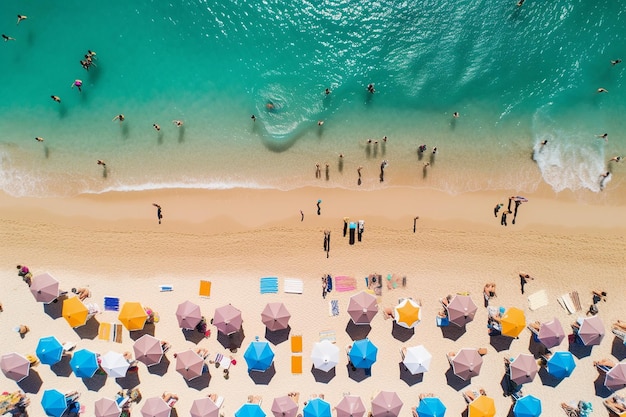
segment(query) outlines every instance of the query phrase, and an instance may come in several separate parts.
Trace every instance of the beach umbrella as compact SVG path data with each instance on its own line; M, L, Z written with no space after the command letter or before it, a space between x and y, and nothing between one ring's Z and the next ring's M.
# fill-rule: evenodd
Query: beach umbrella
M54 417L61 417L64 413L67 408L67 403L65 395L59 391L55 389L44 390L41 400L41 404L47 416Z
M626 387L626 363L619 363L611 368L606 374L604 383L607 388L613 390L617 390Z
M371 410L373 417L396 417L398 416L403 405L403 403L396 392L385 391L381 391L372 399Z
M235 417L266 417L266 413L262 410L259 404L245 403L235 412Z
M495 404L493 398L483 395L479 395L476 399L469 404L468 409L468 417L494 417L496 413Z
M403 363L412 375L423 373L428 371L432 358L432 354L422 345L406 348L406 353L404 354Z
M59 297L59 283L52 275L45 273L33 277L31 283L30 290L37 302L50 303Z
M85 325L89 316L89 312L88 309L81 300L77 297L72 297L63 300L62 311L62 315L66 320L71 327L73 328Z
M99 366L96 354L86 349L82 349L75 352L72 357L70 361L70 366L75 375L80 378L91 378L95 373L98 370Z
M417 302L410 298L404 298L394 309L394 319L397 324L403 327L410 329L414 327L420 322L421 318L421 307Z
M151 397L146 400L140 411L141 411L142 417L169 417L171 413L171 407L160 397Z
M463 348L450 360L455 375L464 380L467 380L479 374L483 361L477 349Z
M537 398L531 395L527 395L522 397L516 401L513 408L513 412L515 417L540 417L542 410L541 401Z
M6 377L10 379L14 380L18 382L24 379L29 375L30 365L30 361L26 357L14 352L12 353L5 354L0 357L0 368Z
M202 375L205 365L204 359L195 352L191 350L187 350L177 354L176 357L176 369L185 379L189 381Z
M447 309L449 321L458 326L463 327L473 319L477 310L477 306L469 296L463 295L455 295L453 299L447 304Z
M570 352L564 351L557 351L559 352L554 352L547 362L547 371L552 375L557 378L564 378L570 376L576 366L573 356Z
M192 406L190 412L191 417L219 417L219 407L215 404L211 398L205 397L193 401Z
M439 398L433 397L426 397L421 399L418 406L416 410L419 416L420 417L444 417L446 410L446 408Z
M214 315L213 324L217 327L218 331L226 335L228 335L237 332L241 329L242 321L241 311L230 304L223 306L216 309Z
M510 380L517 384L521 384L531 382L534 378L538 371L538 366L534 356L527 354L519 354L516 359L509 364Z
M63 347L56 337L52 336L48 336L40 339L37 345L36 350L36 355L43 364L50 365L54 365L60 361L63 353Z
M108 398L102 398L94 402L95 413L95 417L119 417L121 413L121 410L116 401L112 399Z
M176 312L176 316L178 321L179 327L183 329L194 329L199 324L202 319L202 315L199 306L188 300L178 305Z
M140 302L125 302L122 306L118 315L118 319L129 331L142 330L144 327L148 316Z
M364 291L361 292L350 297L347 311L352 320L355 324L369 324L378 311L378 307L376 297Z
M332 417L331 408L330 404L320 398L314 398L305 405L303 409L303 413L304 417Z
M526 326L526 321L524 312L517 308L513 307L506 310L500 321L502 329L501 331L502 335L517 338Z
M100 366L106 373L110 377L117 378L121 378L125 377L128 369L130 365L123 355L117 352L110 351L101 357Z
M289 320L291 316L283 303L277 303L268 303L265 307L261 314L262 321L266 326L268 330L272 331L283 330L288 328L289 324Z
M541 323L537 337L540 342L547 348L551 348L559 345L565 337L565 333L562 326L560 322L557 318L555 318L549 322Z
M337 417L363 417L367 411L363 402L361 398L357 396L349 395L345 395L342 399L336 406L336 411Z
M588 346L599 345L604 337L605 331L603 323L599 316L594 316L583 318L578 331L578 337L580 338L584 345Z
M274 399L272 404L271 411L275 417L296 417L298 410L298 404L289 396L282 396Z
M376 361L378 349L369 339L361 339L363 340L358 340L353 343L348 355L351 363L356 368L362 368L366 369L370 368Z
M339 363L339 348L333 343L328 340L323 340L314 344L311 355L311 359L315 368L327 372L334 368Z
M136 359L148 366L151 366L160 363L164 353L160 340L149 334L145 334L134 342L133 347L134 354Z
M274 353L267 341L252 341L244 353L244 358L248 366L248 371L266 371L271 365L274 358Z

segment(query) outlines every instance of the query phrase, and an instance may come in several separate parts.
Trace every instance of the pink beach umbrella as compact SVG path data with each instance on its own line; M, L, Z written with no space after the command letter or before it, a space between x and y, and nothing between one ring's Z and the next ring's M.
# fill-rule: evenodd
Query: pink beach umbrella
M204 359L192 350L188 350L177 354L176 361L176 369L185 379L189 381L202 375L205 364Z
M376 297L364 291L363 291L355 295L351 296L348 306L348 313L355 324L360 325L365 325L369 324L378 311L378 305L377 307Z
M199 306L188 300L178 305L176 312L176 316L179 324L179 327L183 329L193 329L199 324L202 319L201 311Z
M213 324L217 327L218 331L226 335L238 332L241 328L243 320L242 321L241 311L230 304L223 306L216 309L214 315Z
M397 417L400 413L403 403L399 397L396 392L382 391L372 400L371 406L371 410L373 417Z
M582 323L578 331L578 337L580 338L584 345L588 346L599 345L604 337L605 331L603 323L599 316L593 316L591 317L587 317L582 319Z
M14 352L12 353L5 354L0 357L0 368L6 377L18 382L26 378L29 374L30 367L30 363L28 359L21 355Z
M619 363L611 368L606 374L604 383L607 388L613 390L618 390L626 387L626 363Z
M266 326L268 330L273 331L283 330L288 328L289 324L289 320L291 316L289 312L283 303L277 303L268 303L264 309L261 313L262 321Z
M147 399L141 409L142 417L170 417L171 411L170 407L162 398L158 397L153 397L148 399Z
M532 382L538 371L538 366L534 357L529 354L520 354L509 364L510 380L517 384L520 384Z
M537 337L540 342L548 349L559 345L565 337L565 333L562 326L560 322L557 318L555 318L548 322L541 323Z
M463 348L450 360L454 374L463 380L467 380L479 374L483 361L477 349Z
M450 322L460 327L463 327L473 319L477 310L477 306L469 296L456 294L447 306L447 310Z
M59 283L52 275L45 273L36 276L32 278L32 282L30 287L30 291L38 302L49 303L58 298L59 294Z
M208 397L198 399L194 400L191 408L190 413L191 417L219 417L219 407Z
M274 399L272 404L271 411L275 417L296 417L298 410L298 404L289 396L282 396Z
M336 409L337 417L362 417L366 414L366 409L364 404L360 397L351 395L347 395L342 398L342 400L337 404Z
M119 417L121 413L121 410L116 401L112 399L106 398L102 398L94 402L95 413L95 417Z
M145 334L134 342L133 347L135 358L147 366L151 366L161 362L164 353L160 340L148 334Z

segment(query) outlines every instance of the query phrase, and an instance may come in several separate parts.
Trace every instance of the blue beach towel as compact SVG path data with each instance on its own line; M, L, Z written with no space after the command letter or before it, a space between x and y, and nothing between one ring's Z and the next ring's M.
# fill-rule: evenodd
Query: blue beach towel
M276 277L265 277L260 279L260 293L263 294L274 293L278 293L278 278Z
M339 315L339 301L337 300L331 300L330 303L330 312L332 317L335 317Z
M104 297L104 310L107 311L119 311L119 305L120 301L119 298L113 297Z
M327 275L327 287L326 292L330 293L332 291L333 287L332 277L329 275Z

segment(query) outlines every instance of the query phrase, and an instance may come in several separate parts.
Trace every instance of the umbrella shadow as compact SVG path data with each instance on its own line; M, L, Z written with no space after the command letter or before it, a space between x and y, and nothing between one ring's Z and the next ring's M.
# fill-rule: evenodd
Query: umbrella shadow
M155 336L155 324L153 323L146 323L142 329L138 330L134 330L129 332L130 338L134 341L138 340L138 339L147 334L151 336Z
M36 371L31 368L28 376L17 383L17 384L24 393L30 393L35 394L39 392L43 384L43 381L40 375Z
M217 339L220 344L225 348L231 350L240 348L242 344L245 337L243 327L240 331L233 333L229 335L225 335L221 332L217 331Z
M274 345L277 345L284 342L288 340L291 331L291 327L289 326L285 329L278 330L272 331L266 328L265 335L265 339Z
M625 346L623 341L617 337L614 337L611 348L611 354L619 360L617 361L621 361L626 358L626 346Z
M62 307L63 303L58 301L57 302L53 302L46 304L43 305L44 312L54 320L58 319L58 318L62 317ZM58 297L57 300L59 300Z
M613 394L613 392L605 386L604 381L605 383L605 377L603 374L599 374L594 383L595 395L602 398L607 398Z
M392 329L392 336L397 340L403 342L407 342L415 333L414 328L409 329L399 325L393 320Z
M182 332L184 337L186 341L189 341L195 344L197 344L205 338L205 334L201 333L194 329L182 329Z
M100 323L94 316L87 321L85 325L78 327L74 328L74 330L78 336L82 339L89 339L93 340L98 336L98 332Z
M188 387L199 391L208 387L212 377L207 367L207 370L197 377L191 380L185 380Z
M449 325L440 327L443 337L452 341L456 341L465 334L466 330L465 326L461 327L451 324Z
M369 334L372 329L370 324L363 324L357 325L351 320L349 320L346 326L346 332L353 341L365 339Z
M369 376L366 371L365 369L355 368L350 363L346 365L348 373L349 378L357 382L361 382L368 378Z
M536 341L534 336L532 335L531 334L529 341L528 351L536 358L534 359L539 359L541 356L545 354L547 350L545 346L539 342Z
M131 371L129 370L123 378L116 378L115 380L118 385L123 389L131 389L139 385L141 381L140 381L138 369Z
M97 392L106 384L107 378L105 374L100 373L96 373L90 378L82 378L83 383L87 389L87 390Z
M328 384L336 375L336 370L334 367L330 370L328 372L315 368L316 367L312 365L311 372L316 382Z
M558 386L561 383L562 379L557 378L552 375L548 372L546 368L543 367L539 370L538 375L542 383L542 385L547 386L554 388Z
M276 373L273 362L270 367L265 371L262 372L258 371L249 371L248 373L250 377L256 385L268 385L273 377L274 377Z
M513 338L506 336L501 335L498 335L494 336L490 336L490 343L494 349L498 352L499 352L510 349L511 343L512 345Z
M179 417L178 413L177 412L176 408L171 408L170 415L170 417Z
M423 373L416 374L412 374L405 365L401 362L399 362L399 367L400 379L405 382L408 386L412 386L423 381Z
M62 355L61 360L58 362L50 366L50 369L54 372L56 376L63 377L69 377L72 373L72 369L70 365L70 361L71 359L70 355Z
M580 343L575 340L574 342L570 343L568 348L569 352L577 358L580 359L590 356L592 350L592 346L586 346L581 343Z
M453 371L452 367L449 367L445 374L446 378L447 385L451 387L457 391L459 391L465 388L471 384L471 380L464 380L457 376Z
M155 364L151 366L147 367L149 373L154 375L163 376L166 374L171 363L168 358L164 355L159 363Z

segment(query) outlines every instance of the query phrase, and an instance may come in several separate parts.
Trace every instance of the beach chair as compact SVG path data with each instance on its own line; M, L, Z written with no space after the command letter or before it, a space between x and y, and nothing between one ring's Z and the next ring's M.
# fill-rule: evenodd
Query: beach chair
M292 374L302 374L303 372L303 357L299 355L292 355L291 358L291 370Z
M107 311L119 311L120 301L120 299L115 297L104 297L104 310Z
M199 296L207 298L210 298L211 294L211 287L212 285L211 281L205 280L200 280L199 289Z
M294 353L302 353L303 350L302 335L292 335L291 338L291 352Z

